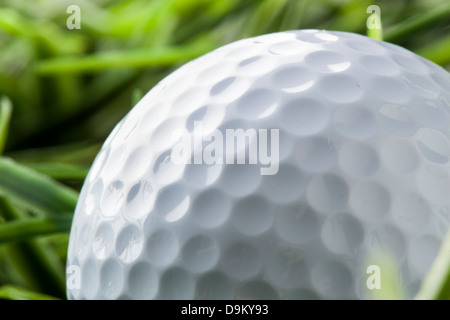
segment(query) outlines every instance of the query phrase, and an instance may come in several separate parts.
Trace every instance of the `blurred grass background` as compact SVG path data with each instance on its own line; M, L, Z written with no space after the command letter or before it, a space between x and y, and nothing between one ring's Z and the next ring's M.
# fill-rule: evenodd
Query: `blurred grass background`
M366 35L367 6L374 4L380 6L384 32L384 40L401 45L433 61L450 70L450 4L448 0L388 0L380 1L358 0L127 0L120 1L103 0L0 0L0 97L0 153L4 153L0 160L0 299L24 299L65 298L64 268L70 223L79 190L91 164L102 143L114 126L147 91L166 75L185 62L222 45L238 39L276 31L312 28L355 32ZM81 8L81 29L69 30L65 24L70 15L65 10L74 3Z

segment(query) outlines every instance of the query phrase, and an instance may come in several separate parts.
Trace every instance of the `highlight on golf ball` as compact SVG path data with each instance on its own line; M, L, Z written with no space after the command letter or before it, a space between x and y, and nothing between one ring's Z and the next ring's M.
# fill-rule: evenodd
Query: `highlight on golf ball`
M413 298L436 256L449 224L450 186L450 74L439 66L401 47L353 33L313 30L299 30L269 34L233 42L191 61L169 75L145 95L142 99L115 128L102 147L84 183L76 209L70 237L67 267L80 269L80 287L66 289L69 299L368 299L377 283L376 272L383 272L383 266L377 265L377 256L388 257L396 277L407 298Z

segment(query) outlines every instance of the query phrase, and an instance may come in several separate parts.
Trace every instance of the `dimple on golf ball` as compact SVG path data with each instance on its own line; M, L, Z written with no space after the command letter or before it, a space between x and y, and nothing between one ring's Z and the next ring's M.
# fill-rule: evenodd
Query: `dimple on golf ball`
M165 78L144 97L114 129L100 151L86 179L77 205L70 237L67 263L68 277L78 272L78 277L67 289L69 299L365 299L371 296L367 284L368 261L379 251L390 256L397 269L396 274L408 298L414 296L438 251L450 220L450 74L439 66L401 47L352 33L303 30L275 33L241 40L224 46L186 64Z

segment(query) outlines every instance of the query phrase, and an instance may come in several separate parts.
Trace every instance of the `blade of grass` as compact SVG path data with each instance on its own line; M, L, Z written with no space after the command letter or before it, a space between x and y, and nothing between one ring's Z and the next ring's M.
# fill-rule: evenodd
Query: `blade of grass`
M57 255L51 247L44 243L41 243L37 239L24 242L17 242L5 245L5 251L7 259L13 267L13 272L28 288L60 297L65 297L65 278L64 269ZM0 197L0 213L2 218L9 223L18 223L26 221L29 217L28 213L16 207L9 201ZM11 236L11 228L9 233ZM20 236L17 232L16 236ZM30 231L29 225L28 230Z
M450 231L446 237L436 258L433 264L423 282L420 290L416 297L419 300L450 300Z
M64 57L45 60L38 62L35 67L35 71L40 75L63 73L68 73L95 72L100 70L124 67L137 68L153 66L169 66L184 60L189 60L199 56L213 49L214 48L209 44L196 45L176 47L167 47L152 49L138 49L126 51L120 51L99 53L81 57Z
M398 272L399 268L396 260L393 255L385 251L377 250L368 258L367 265L377 268L375 270L379 271L379 287L367 291L374 300L404 300L406 296L401 282L402 280L399 276ZM374 270L366 270L368 278L370 273L374 274ZM366 282L366 286L368 289L368 285Z
M109 26L108 31L112 35L123 38L132 38L137 36L147 44L147 39L154 44L159 43L165 43L165 41L161 42L157 40L160 37L164 38L173 33L174 22L174 11L171 9L173 0L166 0L162 1L136 1L120 2L110 8L109 20L105 21ZM152 37L147 37L148 34L152 34Z
M71 213L74 211L78 196L76 192L69 188L53 180L46 176L6 158L0 158L0 194L8 197L13 202L26 209L46 215L52 214Z
M61 216L63 217L41 218L35 218L15 220L1 224L0 225L0 244L7 243L21 242L36 237L57 233L70 231L72 217L68 216Z
M42 239L42 241L49 245L53 250L58 257L59 260L62 265L65 265L67 260L67 251L69 243L70 233L66 232L67 233L58 233L46 236Z
M62 163L76 165L90 165L101 147L101 144L74 143L76 144L71 144L37 148L35 149L24 149L7 153L6 155L27 166L33 163Z
M74 180L83 181L87 175L89 169L88 165L84 167L80 166L62 163L28 163L27 166L36 171L49 177L53 179L62 181L69 180Z
M288 30L297 29L300 25L303 19L303 17L306 11L305 9L306 3L305 1L289 1L286 6L285 12L283 18L280 28L282 30Z
M367 34L367 36L373 39L382 41L383 39L383 31L380 27L380 29L373 28L375 29L368 29Z
M4 286L0 287L0 299L17 300L59 300L58 298L40 293L25 289L17 286L9 285Z
M424 29L429 25L433 24L442 19L447 19L450 15L450 2L434 8L428 11L422 12L392 27L385 30L384 37L384 41L394 42L401 39L406 38L410 35L419 30Z
M266 0L260 2L259 6L255 9L245 29L245 36L249 37L264 33L268 31L270 25L282 11L288 0Z
M319 10L321 9L326 12L321 13L325 16L321 19L325 19L324 24L312 20L308 14L305 18L316 27L327 29L345 31L356 32L363 31L369 16L367 13L367 8L374 2L370 0L349 0L351 1L340 2L333 2L333 4L328 6L324 6L317 1L311 1L311 6L309 9L310 13L312 9Z
M42 21L35 20L20 14L17 10L6 8L0 8L0 28L6 32L14 36L30 38L36 40L50 51L56 54L78 53L83 51L85 47L85 39L81 33L73 33L70 37L66 34L64 29L59 28L59 25L50 20Z
M65 277L64 268L55 253L48 245L44 245L40 242L36 240L25 242L21 242L5 245L6 258L9 260L14 271L20 278L27 288L58 297L65 298Z
M0 155L3 153L6 142L9 126L12 110L12 105L9 99L5 97L2 97L0 101Z
M431 43L424 47L416 51L416 53L440 65L444 66L450 63L450 35L445 37L435 42Z
M230 35L226 32L218 43L227 43L242 37L243 27L239 27L242 25L241 20L247 21L248 16L247 12L251 12L255 9L253 7L257 4L259 0L249 0L247 1L227 1L228 5L224 10L213 15L199 15L195 12L195 18L190 17L186 17L188 23L181 21L183 28L178 29L176 33L173 36L174 43L183 43L193 38L197 39L200 37L210 37L222 29L226 30L227 28L231 27L231 29L239 28L239 33L234 32ZM225 3L225 1L220 1L220 3Z
M371 19L376 19L376 21L380 24L378 25L377 25L372 28L368 28L367 31L367 36L373 39L379 40L382 41L383 39L383 27L380 14L379 14L376 12L371 14L376 16L371 16Z
M132 95L131 100L132 106L134 106L141 100L144 95L143 91L139 88L135 88L132 92Z

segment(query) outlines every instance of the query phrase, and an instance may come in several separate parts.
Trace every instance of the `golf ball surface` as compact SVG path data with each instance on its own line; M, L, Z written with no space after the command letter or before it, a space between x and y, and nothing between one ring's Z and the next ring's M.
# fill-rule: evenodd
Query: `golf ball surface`
M398 267L396 274L409 298L414 296L439 249L450 219L450 74L441 67L401 47L352 33L303 30L276 33L241 40L224 46L186 64L165 78L146 95L113 130L96 158L83 186L76 209L70 237L67 266L68 278L79 273L67 290L69 299L365 299L371 296L367 287L369 260L378 252L389 255Z

